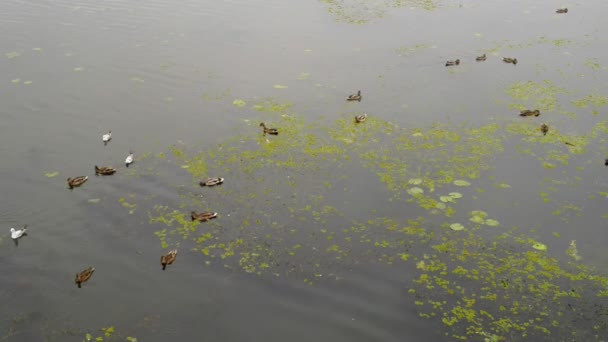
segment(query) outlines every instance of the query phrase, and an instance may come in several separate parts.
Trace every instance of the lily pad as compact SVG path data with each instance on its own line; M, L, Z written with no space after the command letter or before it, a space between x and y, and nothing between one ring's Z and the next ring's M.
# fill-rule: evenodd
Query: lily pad
M79 72L80 72L84 70L84 67L76 67L72 69L74 70L72 71Z
M419 178L413 178L408 180L408 183L413 185L417 185L421 184L423 180Z
M55 177L59 175L59 172L55 171L56 172L45 172L45 176L49 178L51 178Z
M464 196L460 193L456 192L452 192L448 194L451 198L458 199L456 198L461 198Z
M446 209L447 206L443 203L439 202L437 202L435 206L437 209L441 209L442 210Z
M454 202L454 199L450 196L440 196L440 201L445 203L450 202Z
M237 106L238 107L242 107L246 105L246 102L240 99L236 99L233 101L233 105Z
M471 221L478 224L484 224L485 222L485 221L482 217L478 216L474 216L470 218L470 222Z
M534 243L532 246L534 249L542 251L546 251L547 250L547 246L544 244L540 243L536 242L538 243Z
M88 202L91 203L98 203L102 200L98 198L91 198L93 199L89 199Z
M450 225L450 229L451 229L455 231L459 231L464 229L464 226L462 224L458 223L454 223Z
M421 188L417 187L413 187L407 190L407 192L411 195L423 194L424 192L425 191Z
M285 89L289 87L285 85L277 85L279 84L273 86L275 87L273 88L278 89Z
M485 222L486 225L491 226L498 226L500 224L499 221L492 219L487 219Z
M473 216L478 216L484 219L489 215L484 211L478 210L473 210L475 211L471 211L470 215Z
M452 183L457 186L469 186L471 185L470 182L469 182L465 180L456 180Z

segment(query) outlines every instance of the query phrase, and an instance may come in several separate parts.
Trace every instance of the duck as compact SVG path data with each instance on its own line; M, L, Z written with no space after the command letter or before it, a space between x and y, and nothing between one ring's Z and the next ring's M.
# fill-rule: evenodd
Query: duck
M557 13L568 13L568 8L559 8L561 9L557 9L556 12Z
M224 182L224 178L218 177L212 177L207 179L199 182L200 186L204 187L205 186L209 186L209 187L222 184Z
M75 281L75 282L78 286L78 288L81 288L81 284L88 281L91 277L95 270L93 267L88 267L88 268L76 274Z
M111 130L109 130L109 132L105 134L102 135L102 140L104 143L104 145L108 145L106 144L111 140L112 134Z
M28 226L26 224L22 229L16 230L15 228L11 228L10 230L11 234L11 238L14 240L16 240L20 238L25 235L27 235L26 231Z
M483 55L476 57L476 61L485 61L487 58L485 52Z
M111 167L107 167L101 166L103 167L97 167L99 166L95 165L95 174L96 176L101 175L112 175L117 171L115 168Z
M165 270L167 265L171 265L176 259L177 253L177 249L169 251L167 254L161 256L161 260L162 270Z
M196 212L192 211L191 213L191 217L192 221L198 220L196 221L204 222L215 218L219 215L218 214L217 212L202 212L197 214Z
M512 63L510 64L516 65L518 62L517 58L513 58L505 57L503 58L503 62L508 63Z
M549 126L543 123L540 127L540 131L542 132L545 137L546 135L547 134L549 130Z
M527 110L521 110L519 115L523 117L533 116L537 117L540 115L540 111L538 109L534 110L530 110L526 109Z
M266 135L266 134L277 135L279 134L278 129L274 128L267 128L265 124L263 122L258 126L263 127L263 134Z
M74 187L78 187L82 185L88 180L88 176L76 176L78 177L71 178L67 178L67 181L69 189L73 189Z
M605 160L605 166L608 166L608 158L606 159Z
M367 118L367 113L366 113L359 115L355 116L355 121L356 123L360 123L364 122Z
M451 61L450 60L446 61L445 67L449 66L455 66L460 64L460 60L458 59Z
M347 101L361 101L362 97L361 92L362 91L358 90L357 94L352 94L347 97Z
M125 162L127 169L129 166L129 165L133 163L134 159L134 154L130 151L129 150L129 155L126 157Z

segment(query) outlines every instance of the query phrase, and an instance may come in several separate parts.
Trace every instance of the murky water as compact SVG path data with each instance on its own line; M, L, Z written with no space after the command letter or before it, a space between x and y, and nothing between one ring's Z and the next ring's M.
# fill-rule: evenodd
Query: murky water
M573 253L599 277L608 273L605 206L608 189L605 166L607 42L606 3L598 1L570 4L568 14L556 14L553 1L336 1L283 2L128 0L94 1L4 0L0 14L0 36L4 42L0 65L0 159L0 238L0 341L82 341L87 331L98 337L102 327L114 326L116 341L135 335L140 341L185 340L262 341L450 341L463 330L452 331L447 309L430 318L420 317L423 296L452 303L462 297L440 295L440 276L431 288L418 278L445 255L483 254L492 249L491 241L502 233L521 234L548 247L546 253L565 265ZM459 236L448 227L459 222L489 244L467 239L470 251L441 250L438 245ZM597 341L605 340L607 309L606 297L598 297L596 309L574 307L598 328ZM529 340L520 333L498 334L502 329L470 320L480 329L468 333L471 340L502 336L509 341ZM181 222L173 210L189 215L189 211L216 210L220 218L198 225ZM158 261L168 246L180 248L177 262L163 272ZM206 174L227 177L224 186L200 189L196 181ZM90 265L97 271L81 290L74 285L74 274ZM482 289L488 284L508 286L500 271L496 279L457 284ZM28 223L30 234L13 245L8 230ZM90 180L81 188L67 190L65 178L87 174ZM114 165L119 173L109 177L94 177L93 165ZM261 137L260 120L279 127L279 136ZM516 114L523 108L541 108L540 118L521 118ZM583 303L594 302L597 282L584 288ZM426 231L399 235L403 226L416 227L420 221ZM561 323L588 329L577 314ZM368 112L368 122L354 126L353 115ZM137 157L129 170L122 163L131 149ZM525 255L527 249L512 242L498 243ZM346 96L361 89L362 102L346 102ZM112 129L113 140L104 147L100 135ZM542 121L552 128L545 138L537 129ZM508 256L497 260L493 267L515 262ZM447 69L444 62L458 58L462 64ZM501 62L502 57L517 57L517 66ZM497 310L498 304L484 304L484 310ZM474 61L485 51L487 61Z

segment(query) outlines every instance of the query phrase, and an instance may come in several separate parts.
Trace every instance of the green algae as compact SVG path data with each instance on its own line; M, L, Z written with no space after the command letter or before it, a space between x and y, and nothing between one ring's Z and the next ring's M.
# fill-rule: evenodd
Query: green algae
M413 8L420 8L429 11L435 10L439 8L439 1L435 0L385 0L372 2L361 0L349 0L345 1L327 0L320 0L325 4L327 12L331 14L337 21L350 24L365 24L383 18L393 9L406 7Z

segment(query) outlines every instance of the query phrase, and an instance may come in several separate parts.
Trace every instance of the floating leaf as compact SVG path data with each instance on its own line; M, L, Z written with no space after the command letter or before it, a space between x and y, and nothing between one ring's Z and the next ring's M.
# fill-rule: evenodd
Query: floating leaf
M180 167L184 169L187 169L191 166L187 164L182 165Z
M454 202L454 199L450 196L440 196L440 201L445 203L450 202Z
M102 200L98 198L92 198L94 199L89 199L88 202L91 203L98 203Z
M478 224L484 224L485 222L485 221L482 217L478 216L474 216L470 218L470 222L471 221Z
M437 209L441 209L442 210L446 209L446 205L444 203L438 202L437 202L435 206Z
M487 219L485 222L486 225L491 226L497 226L499 225L499 221L492 219Z
M459 231L464 229L465 228L462 224L458 223L454 223L450 225L450 229L454 230L455 231Z
M455 180L453 183L454 185L459 186L469 186L471 185L468 181L464 180Z
M59 172L55 171L57 172L46 172L45 175L46 177L51 178L55 177L59 175Z
M285 85L277 85L279 84L273 86L275 87L273 88L278 89L285 89L289 87Z
M411 195L423 194L424 192L425 191L421 188L417 187L413 187L407 190L407 192Z
M505 189L507 188L511 188L511 186L510 185L505 183L500 183L502 184L498 184L498 187Z
M34 82L30 80L26 81L23 83L26 85L32 84Z
M12 51L14 52L5 53L5 55L8 59L12 59L17 57L21 55L19 52L16 52Z
M79 72L80 72L84 70L84 67L76 67L72 69L74 70L72 71Z
M22 80L18 79L14 79L10 81L13 83L18 83Z
M414 185L418 185L422 183L423 181L422 179L418 178L413 178L408 180L408 183Z
M452 192L448 194L450 195L449 196L455 199L460 198L461 198L464 196L460 193L456 192Z
M233 101L233 105L237 106L238 107L242 107L246 105L246 102L240 99L236 99Z
M544 244L540 243L536 242L538 243L534 243L532 246L534 249L542 251L546 251L547 250L547 246Z
M478 216L484 219L489 215L484 211L479 210L475 210L470 213L471 216Z
M90 333L86 333L85 337L86 341L91 341L92 339L92 335Z
M300 80L305 80L309 78L310 74L311 73L304 72L300 73L300 74L297 79Z

